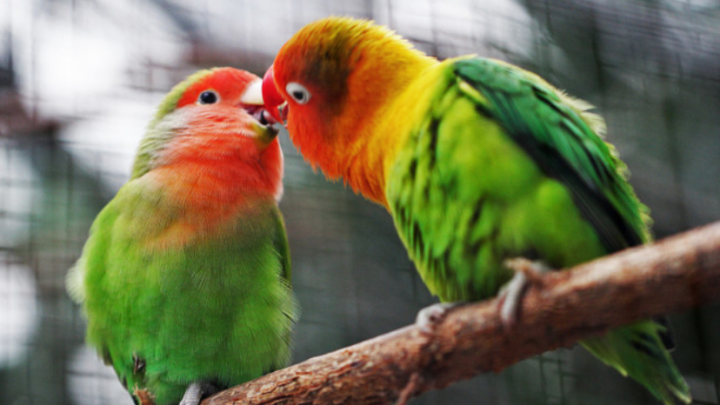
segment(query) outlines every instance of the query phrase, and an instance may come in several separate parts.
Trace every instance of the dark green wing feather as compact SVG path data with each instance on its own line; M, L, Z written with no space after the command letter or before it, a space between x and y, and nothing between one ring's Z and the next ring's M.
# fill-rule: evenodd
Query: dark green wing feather
M274 215L276 231L274 241L277 252L281 255L283 272L282 275L289 285L291 284L291 258L284 220L279 208L274 207Z
M454 62L453 67L462 88L471 96L476 92L482 97L476 97L478 112L500 123L510 136L537 164L547 175L560 181L569 188L578 207L597 231L601 241L609 253L648 241L646 208L641 204L624 178L625 166L616 156L612 147L603 141L593 128L601 119L584 111L587 106L565 95L548 84L536 75L498 61L478 58L466 58Z
M565 95L535 75L498 61L476 58L467 58L456 61L453 66L460 88L477 101L477 111L500 124L511 138L532 158L543 172L563 183L571 192L574 202L596 231L603 246L610 253L649 241L647 208L640 203L625 177L626 167L616 156L613 147L602 140L598 124L600 118L586 112L588 106ZM656 323L645 321L614 330L604 336L582 341L583 345L607 363L640 382L665 403L674 403L674 398L690 403L688 387L663 346L670 348L674 345L665 318L657 318Z

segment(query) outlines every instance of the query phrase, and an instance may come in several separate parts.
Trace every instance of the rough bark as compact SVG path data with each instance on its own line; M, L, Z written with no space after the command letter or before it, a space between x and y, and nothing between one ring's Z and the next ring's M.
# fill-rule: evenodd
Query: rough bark
M405 399L490 371L497 372L521 360L546 351L571 345L579 339L602 333L611 328L663 313L679 311L720 300L720 222L647 246L629 250L562 272L556 272L541 276L529 289L523 300L518 323L512 331L504 330L499 317L499 303L494 300L464 306L451 311L429 334L413 325L325 355L314 358L220 393L204 401L202 405L256 404L389 404L401 397Z

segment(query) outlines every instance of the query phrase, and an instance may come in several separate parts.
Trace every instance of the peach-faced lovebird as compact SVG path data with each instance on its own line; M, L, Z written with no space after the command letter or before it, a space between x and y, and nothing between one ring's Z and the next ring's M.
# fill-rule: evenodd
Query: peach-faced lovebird
M471 55L442 61L427 56L388 29L367 21L333 17L311 23L292 36L279 52L262 85L267 110L286 125L292 139L307 161L333 179L343 178L351 187L389 210L404 243L430 291L444 302L479 300L495 296L513 277L511 259L523 258L551 269L567 268L650 240L646 208L639 202L625 176L626 169L610 145L601 139L605 124L599 116L587 112L589 105L565 94L536 75L510 64ZM689 390L663 343L666 328L648 319L581 342L583 346L609 365L642 384L660 400L670 405L675 397L689 403Z
M282 192L283 159L275 129L261 123L261 80L250 73L230 68L199 71L172 89L162 102L138 150L130 179L96 218L80 258L67 277L70 296L83 303L87 321L87 339L107 364L112 365L122 383L139 403L152 399L156 405L197 404L201 398L216 390L253 379L286 364L290 355L290 335L297 308L290 288L290 260L284 223L277 204Z

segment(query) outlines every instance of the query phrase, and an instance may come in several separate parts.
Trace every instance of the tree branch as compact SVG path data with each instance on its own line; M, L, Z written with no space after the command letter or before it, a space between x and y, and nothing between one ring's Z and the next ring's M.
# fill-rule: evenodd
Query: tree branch
M530 288L522 303L520 319L511 333L502 330L497 299L460 307L450 312L432 333L424 333L413 325L325 355L314 358L220 393L204 401L202 405L255 404L389 404L401 396L405 399L489 371L497 372L521 360L546 351L570 345L579 340L634 321L669 312L675 312L720 300L720 222L648 246L632 249L576 267L566 272L555 272L541 276L540 281Z

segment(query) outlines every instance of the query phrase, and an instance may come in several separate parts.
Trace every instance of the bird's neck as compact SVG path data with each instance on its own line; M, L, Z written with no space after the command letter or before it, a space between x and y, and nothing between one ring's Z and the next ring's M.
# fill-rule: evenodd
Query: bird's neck
M387 174L392 163L409 135L409 118L407 114L415 103L408 97L408 89L421 77L439 63L434 59L414 51L405 53L399 61L379 79L372 80L377 90L373 89L377 102L366 104L372 106L372 110L366 111L362 120L344 125L350 135L348 144L344 149L348 154L340 160L345 164L342 175L347 182L356 192L360 192L367 198L388 208L385 194ZM379 66L367 66L368 72L384 70Z
M143 181L155 197L165 217L148 219L157 226L148 228L147 241L149 247L164 249L169 248L178 248L213 238L221 238L229 233L255 232L259 227L255 221L262 221L269 209L273 209L282 190L282 156L276 140L256 157L240 156L233 152L218 154L213 152L219 150L229 150L221 145L213 145L211 141L201 148L208 149L176 152L170 160L155 168L138 180ZM217 142L226 142L221 137Z
M262 170L260 162L250 162L233 159L222 159L213 161L203 157L169 164L155 170L155 173L163 184L163 188L168 198L172 198L188 211L200 213L209 217L245 205L252 204L256 201L266 200L273 201L276 186L268 178L267 174Z

